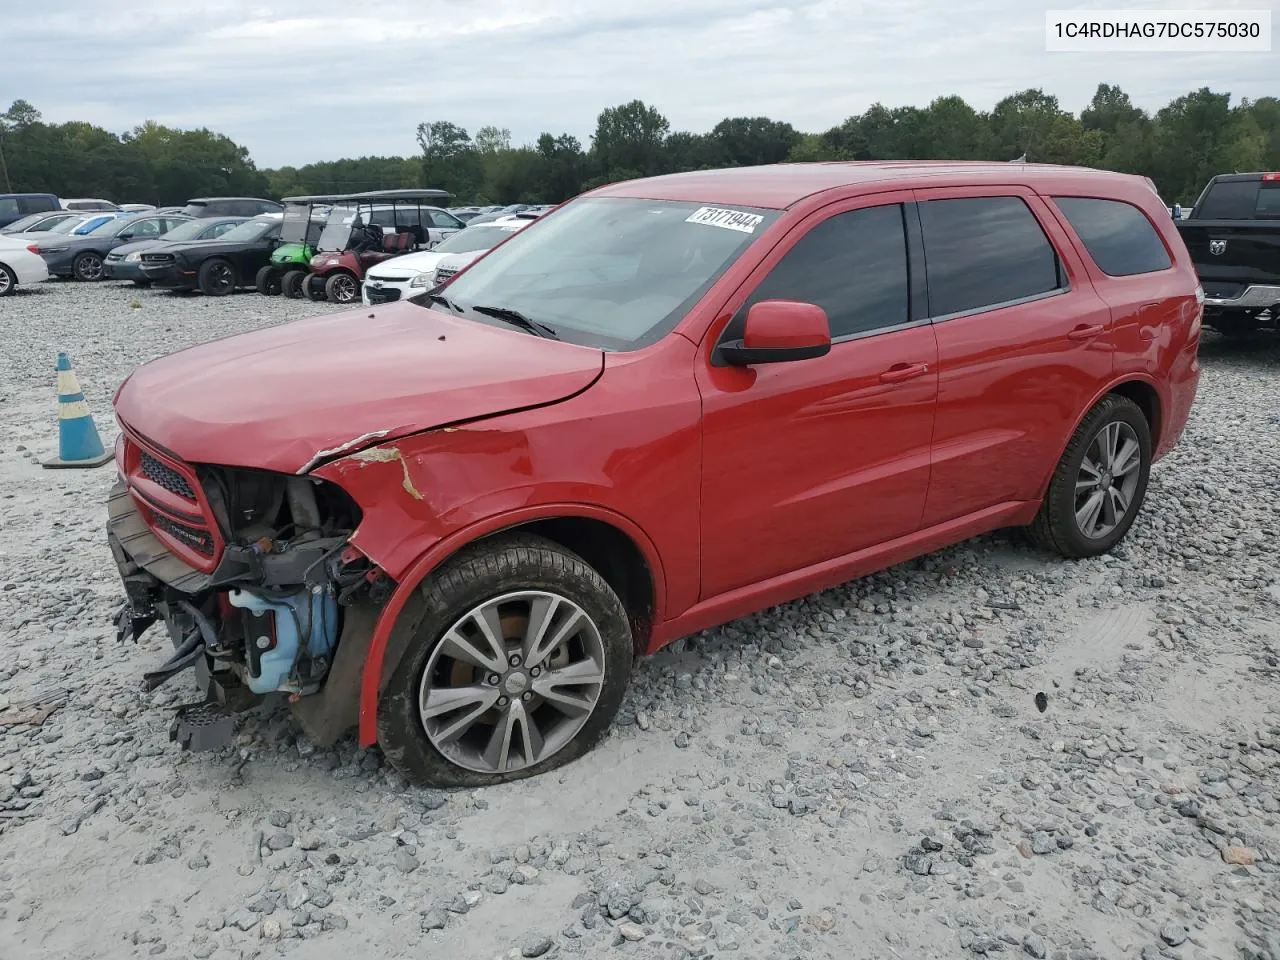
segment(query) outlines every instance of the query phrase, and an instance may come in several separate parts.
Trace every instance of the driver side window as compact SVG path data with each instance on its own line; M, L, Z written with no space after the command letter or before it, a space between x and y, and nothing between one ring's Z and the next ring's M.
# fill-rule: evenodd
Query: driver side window
M832 340L899 326L909 321L909 283L906 236L901 203L860 209L837 214L811 228L771 270L735 316L724 336L733 340L744 323L747 310L756 302L773 299L794 300L816 304L827 312Z

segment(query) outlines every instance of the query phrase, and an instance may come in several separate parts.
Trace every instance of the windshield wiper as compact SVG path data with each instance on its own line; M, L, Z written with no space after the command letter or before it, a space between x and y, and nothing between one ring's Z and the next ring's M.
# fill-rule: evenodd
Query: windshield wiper
M441 304L454 311L460 313L462 312L461 308L446 297L442 295L433 293L429 293L426 298L432 302Z
M540 321L532 319L513 309L504 307L482 306L471 306L474 312L497 318L536 335L548 339L559 340L558 334L553 328Z

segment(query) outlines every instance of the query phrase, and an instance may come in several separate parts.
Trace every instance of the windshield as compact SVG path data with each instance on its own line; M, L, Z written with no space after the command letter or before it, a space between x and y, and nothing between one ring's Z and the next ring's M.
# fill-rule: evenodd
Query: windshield
M47 230L51 233L70 234L77 227L85 223L87 218L80 216L73 216L58 223Z
M461 253L488 250L516 231L507 228L479 225L462 230L450 236L433 248L433 252L452 253Z
M202 233L218 222L205 218L183 222L166 233L162 234L161 238L167 241L178 241L193 240L199 238Z
M219 240L238 242L251 242L259 239L263 236L275 225L275 221L259 220L249 220L229 230L218 237Z
M281 234L282 241L291 242L299 242L305 239L313 217L313 208L310 203L296 204L285 204ZM314 216L318 216L322 208L318 204Z
M45 212L43 213L31 214L11 223L3 228L0 232L9 233L13 233L25 231L28 227L50 217L49 213Z
M89 231L94 237L113 236L117 235L122 231L135 222L133 218L129 217L123 217L109 220Z
M694 203L620 198L586 198L569 203L545 220L530 226L461 274L443 290L448 299L466 311L478 306L508 309L552 327L560 339L608 349L631 349L651 343L665 335L732 262L779 216L777 211L738 207L727 209Z
M341 251L345 249L358 216L358 210L354 205L338 204L331 209L328 219L316 245L319 251Z

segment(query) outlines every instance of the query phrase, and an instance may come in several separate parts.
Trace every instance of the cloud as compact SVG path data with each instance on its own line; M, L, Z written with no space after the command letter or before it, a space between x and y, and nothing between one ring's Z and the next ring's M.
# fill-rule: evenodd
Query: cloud
M822 130L874 103L924 105L936 96L959 94L981 110L1020 88L1042 87L1074 111L1085 105L1099 82L1117 83L1148 110L1202 85L1250 98L1277 94L1280 51L1264 54L1052 54L1044 52L1044 9L1013 0L979 0L958 4L903 0L537 0L361 0L310 0L305 4L231 0L215 5L187 0L122 0L90 6L80 0L45 0L28 15L6 14L6 57L0 65L0 91L32 101L50 121L86 119L122 132L148 119L177 126L210 126L247 146L261 167L365 154L414 153L414 129L421 120L450 119L471 131L486 124L509 127L517 142L532 141L541 131L568 132L587 142L600 109L638 97L661 109L676 129L706 130L724 116L765 114L808 130ZM1128 6L1182 8L1186 3L1132 3ZM1258 7L1255 1L1214 5L1216 9Z

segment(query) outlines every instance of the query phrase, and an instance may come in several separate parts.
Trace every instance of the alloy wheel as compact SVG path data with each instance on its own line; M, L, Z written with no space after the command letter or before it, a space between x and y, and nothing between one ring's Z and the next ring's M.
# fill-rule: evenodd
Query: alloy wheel
M7 269L0 267L0 296L5 296L9 294L13 285L13 280Z
M96 254L82 254L75 264L77 278L83 281L96 281L101 279L103 271L103 262Z
M211 284L216 290L220 292L231 289L234 284L234 276L231 267L225 264L218 264L210 273Z
M597 705L605 680L605 651L599 628L579 605L559 594L536 589L505 594L482 602L456 621L445 633L428 660L419 683L418 712L429 742L449 761L468 770L489 774L515 771L543 762L568 745L582 728Z
M1084 536L1096 540L1107 536L1122 522L1132 506L1141 475L1142 449L1135 431L1127 422L1113 420L1104 424L1086 449L1075 485L1075 514L1077 527Z

